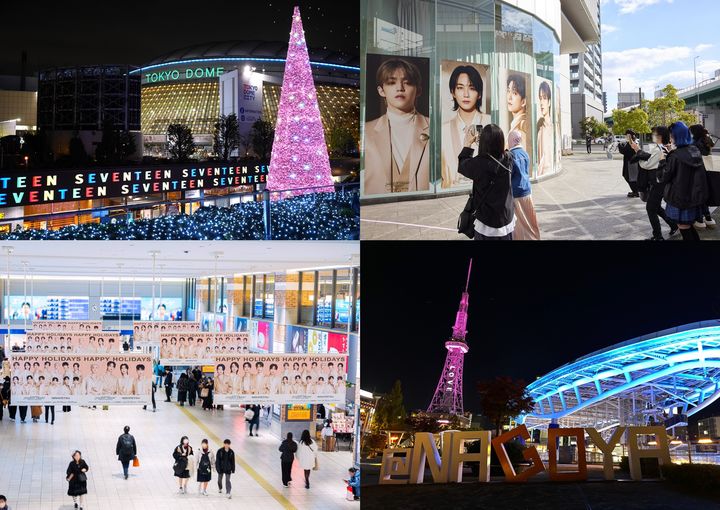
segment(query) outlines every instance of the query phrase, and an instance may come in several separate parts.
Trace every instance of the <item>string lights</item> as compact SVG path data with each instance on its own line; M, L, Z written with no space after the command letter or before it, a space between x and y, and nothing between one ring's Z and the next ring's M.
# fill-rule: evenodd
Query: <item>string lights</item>
M268 190L280 190L329 186L328 192L333 183L321 117L299 7L295 6L284 74L268 177Z

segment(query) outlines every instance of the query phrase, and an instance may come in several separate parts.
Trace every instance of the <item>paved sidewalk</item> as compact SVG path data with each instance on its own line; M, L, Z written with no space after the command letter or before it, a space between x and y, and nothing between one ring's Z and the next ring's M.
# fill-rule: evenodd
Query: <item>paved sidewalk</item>
M629 190L621 175L622 165L621 156L616 154L614 160L609 161L604 153L598 152L590 155L580 154L563 158L563 174L533 186L533 196L542 234L543 240L644 240L652 234L645 210L645 204L639 199L632 199L625 197ZM375 205L363 205L361 211L361 240L457 240L468 239L456 233L457 219L467 200L467 195L452 197ZM720 240L720 210L715 210L714 216L718 224L717 228L700 231L703 240ZM714 156L715 165L720 165L720 157ZM670 230L664 225L664 236ZM672 239L681 239L679 234Z

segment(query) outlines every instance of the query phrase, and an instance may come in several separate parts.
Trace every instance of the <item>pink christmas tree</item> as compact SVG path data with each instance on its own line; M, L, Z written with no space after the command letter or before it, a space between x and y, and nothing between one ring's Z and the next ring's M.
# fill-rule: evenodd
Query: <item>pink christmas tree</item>
M269 170L267 189L272 190L294 190L300 188L314 188L295 192L291 194L309 193L333 190L333 183L326 143L308 53L299 7L295 6L294 11L282 88Z

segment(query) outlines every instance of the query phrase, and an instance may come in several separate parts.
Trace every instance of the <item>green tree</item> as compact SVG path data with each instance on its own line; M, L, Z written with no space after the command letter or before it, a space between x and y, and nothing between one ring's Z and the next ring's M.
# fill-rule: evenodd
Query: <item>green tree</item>
M613 130L616 135L623 135L629 128L640 134L647 134L651 132L648 115L644 109L640 108L635 108L629 111L617 109L613 111L613 119L614 125Z
M106 120L103 122L101 142L97 146L95 156L97 161L104 164L117 164L127 160L136 150L136 144L133 136L129 131L117 129L111 120Z
M422 413L418 413L407 417L406 424L409 431L414 432L425 432L436 433L440 431L442 427L435 418Z
M251 131L251 142L253 150L257 156L259 158L263 161L269 161L270 157L275 133L273 124L269 122L259 118L253 125Z
M356 151L357 147L354 135L351 129L346 126L341 125L332 128L329 133L328 140L331 154L335 157L341 157Z
M482 381L477 384L477 390L480 396L480 405L484 416L492 423L495 428L496 435L500 435L502 424L521 414L528 412L534 408L534 402L527 392L525 382L521 380L515 380L509 377L499 376L492 380Z
M581 131L583 138L588 136L595 138L605 135L609 133L609 129L605 123L599 121L593 117L586 117L580 121L580 125Z
M235 113L228 115L222 115L214 125L213 140L213 149L216 155L222 158L223 161L227 161L233 151L239 149L240 141L239 126L237 117Z
M377 403L374 418L374 424L380 430L390 430L405 429L406 411L404 407L402 390L400 380L395 382L392 391L380 398Z
M686 105L686 101L678 97L678 91L673 85L669 84L661 91L665 94L653 100L647 102L646 108L651 126L669 126L675 122L681 121L689 126L698 122L695 114L685 111Z
M170 124L167 129L168 141L168 150L172 158L179 161L186 161L190 156L194 154L196 150L191 129L187 125L181 124Z

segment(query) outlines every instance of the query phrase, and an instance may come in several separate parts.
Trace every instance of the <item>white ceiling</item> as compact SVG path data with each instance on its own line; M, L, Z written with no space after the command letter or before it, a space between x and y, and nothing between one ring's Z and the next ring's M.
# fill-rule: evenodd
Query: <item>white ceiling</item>
M125 277L152 277L152 250L158 251L156 258L156 277L160 275L162 265L162 276L177 278L204 277L214 274L227 275L242 273L267 272L322 267L359 265L359 243L350 241L19 241L0 243L0 279L7 275L7 257L4 247L10 246L14 249L10 257L10 275L23 275L23 262L28 262L28 275L49 276L99 276L112 277L121 274ZM218 269L215 274L215 256L216 252L221 252L217 265ZM118 263L124 266L119 270Z

